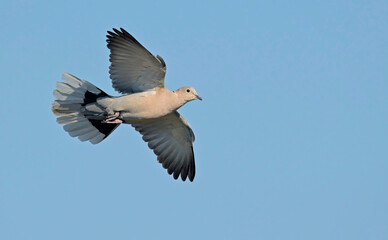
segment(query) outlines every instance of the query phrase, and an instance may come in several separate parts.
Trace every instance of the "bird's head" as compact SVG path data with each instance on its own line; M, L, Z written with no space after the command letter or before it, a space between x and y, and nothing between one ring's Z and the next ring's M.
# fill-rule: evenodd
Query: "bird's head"
M175 92L179 97L183 99L187 102L198 99L198 100L202 100L202 99L197 93L195 89L191 87L182 87L178 89Z

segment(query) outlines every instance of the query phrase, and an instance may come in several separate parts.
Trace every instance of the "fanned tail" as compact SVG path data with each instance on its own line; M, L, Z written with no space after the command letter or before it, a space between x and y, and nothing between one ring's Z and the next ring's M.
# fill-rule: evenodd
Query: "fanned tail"
M105 139L114 130L121 124L112 124L104 123L100 120L89 119L85 117L82 111L84 105L95 102L99 97L108 97L110 96L92 84L67 73L63 73L62 78L63 82L58 82L53 94L56 99L53 101L52 108L52 112L57 116L57 122L60 124L64 124L64 130L69 133L70 136L77 137L82 141L89 141L95 145Z

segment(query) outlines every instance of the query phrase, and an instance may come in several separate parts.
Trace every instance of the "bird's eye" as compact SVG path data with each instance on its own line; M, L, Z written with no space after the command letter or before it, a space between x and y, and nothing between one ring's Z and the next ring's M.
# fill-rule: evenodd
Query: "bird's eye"
M185 91L189 93L190 91L190 89L188 89Z

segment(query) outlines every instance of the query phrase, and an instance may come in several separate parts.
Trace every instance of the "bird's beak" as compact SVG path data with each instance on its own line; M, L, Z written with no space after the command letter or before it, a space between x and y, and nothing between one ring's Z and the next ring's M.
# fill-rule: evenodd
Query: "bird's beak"
M197 99L202 101L202 99L199 95L195 94L195 95Z

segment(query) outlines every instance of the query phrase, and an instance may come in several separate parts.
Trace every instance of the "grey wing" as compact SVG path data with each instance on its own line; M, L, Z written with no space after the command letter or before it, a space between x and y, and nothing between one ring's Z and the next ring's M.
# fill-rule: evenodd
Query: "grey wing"
M195 175L195 165L193 148L193 144L195 137L191 128L187 122L179 113L175 111L163 117L151 120L144 123L132 124L133 127L143 135L143 140L148 142L148 146L152 149L157 156L158 160L171 176L172 173L175 180L180 176L182 180L185 181L188 175L189 180L193 182Z
M132 93L146 91L158 87L164 87L164 79L166 71L166 65L163 59L159 56L154 56L146 49L132 36L128 32L121 28L120 29L121 31L113 29L114 32L108 31L107 40L107 47L111 50L110 59L111 64L109 73L112 83L114 89L121 93Z

